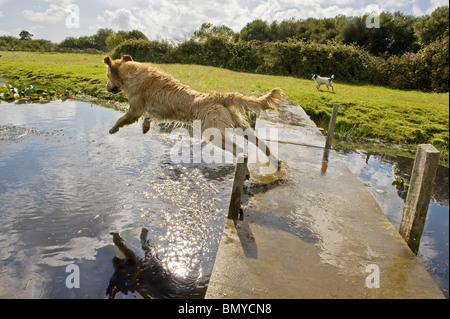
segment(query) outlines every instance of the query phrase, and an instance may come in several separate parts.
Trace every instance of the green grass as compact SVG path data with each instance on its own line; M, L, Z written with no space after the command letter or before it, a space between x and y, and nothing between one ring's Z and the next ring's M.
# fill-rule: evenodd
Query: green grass
M0 59L0 75L6 78L6 82L13 85L30 84L34 84L47 87L51 86L57 89L63 89L70 90L75 93L86 93L90 92L101 96L107 98L108 94L101 92L106 82L106 70L101 56L97 55L79 54L39 53L31 52L0 52L2 56Z
M433 143L441 152L441 163L448 166L449 128L449 94L426 93L417 91L406 91L368 85L359 85L342 83L335 79L335 93L325 89L317 90L312 80L237 72L211 67L194 65L168 64L159 67L195 89L201 91L238 91L244 94L262 94L275 87L280 87L285 91L288 99L297 102L318 125L326 129L333 104L339 104L339 112L335 131L341 141L349 138L353 142L369 141L373 144L380 144L385 151L402 149L408 151L414 151L419 143ZM70 90L79 96L88 96L97 98L100 102L111 101L126 101L122 94L115 96L106 92L105 87L107 81L103 55L17 52L0 52L0 82L16 85L29 84L37 84L58 89Z

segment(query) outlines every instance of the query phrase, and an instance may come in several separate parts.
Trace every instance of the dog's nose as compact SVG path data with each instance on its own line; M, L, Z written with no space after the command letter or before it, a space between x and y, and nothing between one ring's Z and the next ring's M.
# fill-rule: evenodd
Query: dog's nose
M119 93L121 90L118 86L117 86L113 87L113 88L111 92L115 94Z
M106 90L111 93L116 94L120 92L121 91L120 87L116 86L112 87L113 88L109 88L107 84L106 86Z

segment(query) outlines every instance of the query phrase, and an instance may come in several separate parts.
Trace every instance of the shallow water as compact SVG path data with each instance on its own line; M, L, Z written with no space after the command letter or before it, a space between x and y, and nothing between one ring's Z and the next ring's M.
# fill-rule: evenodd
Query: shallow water
M372 154L360 150L354 151L341 152L350 170L367 186L394 227L398 230L400 225L407 192L391 184L399 177L409 182L414 160L409 158ZM418 253L418 258L439 285L445 296L449 299L449 169L440 165L437 172L434 190L430 202L426 221Z
M164 293L165 287L156 287L158 295L147 294L146 297L203 297L226 216L227 203L234 166L229 164L175 164L170 159L170 148L176 141L168 134L153 130L146 135L142 134L140 125L132 125L111 136L107 131L123 113L87 103L73 101L57 102L46 104L1 104L0 134L0 294L4 297L27 298L107 298L106 291L110 283L120 286L115 298L139 298L143 296L138 282L124 278L111 280L114 274L113 257L122 255L113 243L111 232L118 232L128 247L144 260L145 254L139 238L142 228L149 229L148 238L155 260L170 273L171 293ZM79 267L80 287L71 289L66 287L66 280L71 273L65 269L70 263Z

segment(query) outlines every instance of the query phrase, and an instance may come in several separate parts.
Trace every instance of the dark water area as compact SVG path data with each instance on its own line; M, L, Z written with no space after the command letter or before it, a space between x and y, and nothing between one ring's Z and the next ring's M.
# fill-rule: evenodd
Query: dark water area
M57 102L46 104L0 104L0 297L25 298L171 298L175 297L200 298L204 296L226 216L234 168L232 164L178 164L171 161L170 150L176 141L168 134L155 129L146 135L142 134L140 125L132 125L111 136L107 131L123 113L87 103L73 101ZM124 255L115 244L111 233L118 233L129 252L135 253L135 259L123 259ZM75 274L79 276L79 288L73 288ZM143 229L148 231L145 243L140 237Z
M367 153L363 150L341 152L349 168L370 190L389 220L398 231L401 221L407 193L407 188L398 188L393 182L400 178L409 184L414 159ZM437 283L446 297L449 298L449 169L439 165L436 175L434 190L429 203L428 213L417 256L429 273Z

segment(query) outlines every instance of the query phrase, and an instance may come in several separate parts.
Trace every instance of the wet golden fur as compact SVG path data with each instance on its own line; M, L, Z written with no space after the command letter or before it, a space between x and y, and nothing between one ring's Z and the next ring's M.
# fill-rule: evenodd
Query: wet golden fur
M108 56L104 60L108 67L108 82L106 88L109 92L116 93L123 91L130 104L129 110L116 123L110 130L111 134L115 133L122 127L136 122L144 114L143 129L144 134L149 130L151 119L185 122L191 122L195 120L201 120L202 132L208 128L217 128L222 132L223 140L221 145L224 150L225 136L225 128L240 128L244 130L249 127L249 123L244 119L243 113L245 110L256 112L269 109L276 109L284 101L284 92L277 87L263 97L245 96L237 92L219 93L215 92L203 93L194 90L152 64L134 62L130 55L125 55L120 59L113 60ZM263 142L266 152L268 156L270 151Z

